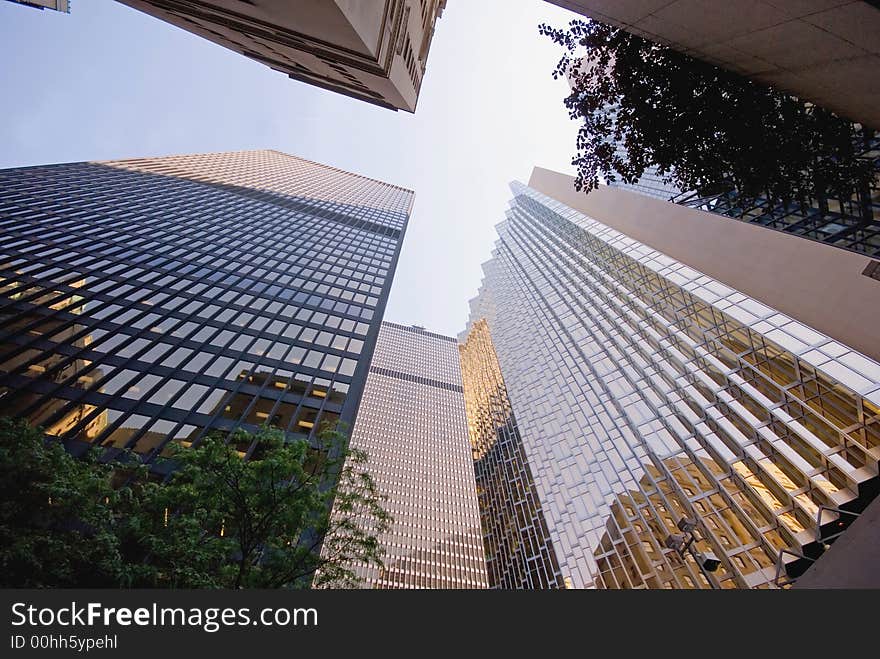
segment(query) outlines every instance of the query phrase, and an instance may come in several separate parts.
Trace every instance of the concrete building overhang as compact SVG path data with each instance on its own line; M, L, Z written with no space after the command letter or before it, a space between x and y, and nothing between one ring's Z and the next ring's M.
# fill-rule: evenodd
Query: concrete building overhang
M702 0L548 0L553 3L601 22L616 25L638 35L761 82L781 88L857 122L880 129L880 6L880 2L856 0L731 0L724 2L706 2Z

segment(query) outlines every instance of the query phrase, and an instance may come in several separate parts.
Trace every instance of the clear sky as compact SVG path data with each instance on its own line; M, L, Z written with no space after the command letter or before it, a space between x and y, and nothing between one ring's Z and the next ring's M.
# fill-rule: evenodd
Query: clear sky
M257 62L111 0L73 0L70 15L29 8L0 0L0 99L0 168L50 163L235 150L271 148L413 189L416 200L385 318L455 336L466 325L469 299L475 295L495 237L494 225L503 219L510 195L508 183L515 178L526 182L534 165L571 173L577 128L562 104L567 83L552 80L551 72L562 51L536 31L542 21L564 26L575 15L540 0L450 0L437 26L415 115L386 110L293 80Z

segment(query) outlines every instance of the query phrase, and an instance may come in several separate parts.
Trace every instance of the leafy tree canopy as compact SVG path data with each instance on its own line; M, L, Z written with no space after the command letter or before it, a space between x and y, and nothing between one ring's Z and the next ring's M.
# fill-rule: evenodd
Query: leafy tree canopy
M320 447L311 447L306 440L286 441L280 431L265 429L254 435L241 432L229 442L210 436L195 447L174 449L172 457L177 467L166 483L157 483L133 455L125 463L101 464L92 453L84 459L73 458L56 442L45 442L41 433L20 421L0 419L0 585L7 587L84 587L265 588L358 585L352 563L381 565L382 548L377 537L391 522L371 477L365 470L366 454L346 448L346 434L329 428L320 434ZM257 440L250 459L243 461L234 446Z
M0 587L74 587L79 586L112 587L121 559L118 540L112 532L112 510L117 494L111 484L111 474L105 466L98 464L93 453L81 460L73 459L58 443L44 444L42 433L22 422L0 419Z
M875 174L871 160L859 157L870 131L793 96L605 24L574 19L566 30L543 24L538 30L566 50L552 75L568 77L573 92L564 100L572 118L584 121L577 137L577 154L571 163L577 166L576 188L589 193L601 180L635 183L650 165L656 165L661 177L683 190L713 191L725 180L746 200L763 196L788 203L805 203L817 194L845 199L867 186Z

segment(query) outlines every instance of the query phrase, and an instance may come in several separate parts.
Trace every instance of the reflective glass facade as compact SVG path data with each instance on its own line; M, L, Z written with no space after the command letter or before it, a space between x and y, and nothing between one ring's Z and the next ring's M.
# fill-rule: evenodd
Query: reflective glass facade
M470 438L471 442L490 588L506 589L541 589L565 587L550 536L495 353L487 323L481 316L464 335L459 347Z
M255 151L43 166L0 170L0 414L24 417L75 447L89 444L132 449L152 460L169 441L195 442L209 430L228 433L239 427L254 430L263 423L307 436L323 421L353 421L394 272L413 197L411 191L274 151Z
M875 178L871 185L864 189L854 189L850 195L835 198L816 193L812 194L804 206L794 203L788 204L763 196L746 203L731 180L721 181L709 191L684 191L664 182L656 167L650 166L635 184L616 182L611 185L694 208L806 238L870 256L880 256L880 173ZM875 169L880 172L880 138L867 139L860 156L875 163Z
M386 322L382 324L350 445L368 453L367 471L373 476L379 492L387 498L384 506L394 519L390 529L378 537L385 551L383 568L351 566L367 588L486 588L486 571L460 367L456 340L415 327ZM368 517L361 522L368 526Z
M642 176L633 184L617 181L608 184L612 187L617 187L667 201L681 194L681 190L679 188L664 182L662 177L659 173L656 166L651 165L646 168ZM622 159L627 159L627 153L621 144L618 144L616 150L618 156Z
M519 183L512 184L514 198L490 260L484 266L485 278L477 301L472 304L471 328L485 318L562 576L575 587L635 588L774 587L800 575L823 550L874 498L880 488L880 364L781 313ZM674 549L682 520L692 520L693 554ZM714 572L693 556L717 556Z

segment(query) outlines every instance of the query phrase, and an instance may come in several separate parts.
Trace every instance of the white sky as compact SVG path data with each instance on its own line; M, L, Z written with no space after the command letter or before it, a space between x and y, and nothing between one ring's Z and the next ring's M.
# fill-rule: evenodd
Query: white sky
M526 183L534 165L571 173L577 128L562 104L568 86L550 75L562 51L536 31L541 21L563 26L575 15L540 0L450 0L436 30L416 114L390 111L294 81L258 63L110 0L75 0L70 16L0 2L0 86L4 99L0 135L0 167L184 153L271 148L416 190L416 200L385 318L455 336L466 325L469 299L475 295L495 237L494 225L502 220L510 197L508 182L516 178Z

